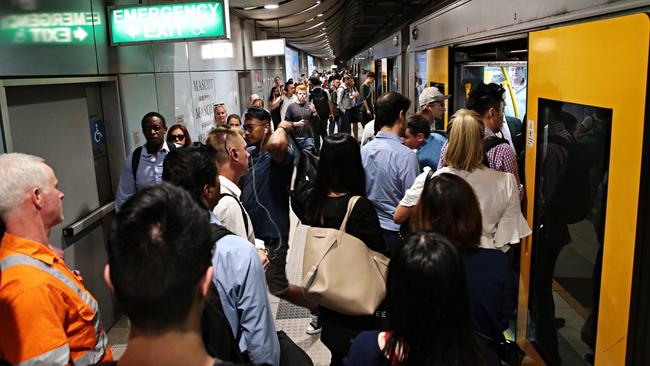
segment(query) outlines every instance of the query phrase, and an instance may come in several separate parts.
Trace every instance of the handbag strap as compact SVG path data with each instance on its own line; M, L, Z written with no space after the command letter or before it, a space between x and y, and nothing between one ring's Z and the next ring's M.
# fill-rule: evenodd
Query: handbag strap
M343 233L346 231L347 223L348 220L351 213L357 202L360 198L360 196L352 196L348 202L347 211L340 226L339 231Z

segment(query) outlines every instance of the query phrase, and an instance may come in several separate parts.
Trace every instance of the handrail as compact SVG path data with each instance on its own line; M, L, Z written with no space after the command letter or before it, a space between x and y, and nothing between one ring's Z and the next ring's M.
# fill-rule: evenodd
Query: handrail
M115 202L113 201L100 207L89 214L71 225L63 228L63 236L69 238L75 236L101 219L115 210Z

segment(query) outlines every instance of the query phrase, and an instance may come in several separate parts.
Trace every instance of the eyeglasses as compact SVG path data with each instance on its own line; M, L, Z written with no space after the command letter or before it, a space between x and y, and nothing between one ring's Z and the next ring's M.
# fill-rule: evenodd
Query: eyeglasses
M168 140L174 142L177 141L185 140L185 135L183 134L179 135L171 135Z
M248 132L252 132L255 128L260 127L263 125L253 124L244 124L243 129Z

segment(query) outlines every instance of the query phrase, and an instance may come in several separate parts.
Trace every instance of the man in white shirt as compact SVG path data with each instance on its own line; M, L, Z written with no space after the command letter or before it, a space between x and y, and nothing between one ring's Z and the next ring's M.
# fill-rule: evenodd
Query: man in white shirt
M285 121L285 115L289 105L298 102L298 98L295 94L295 86L293 82L287 82L284 87L282 94L282 103L280 113L281 111L281 119Z
M209 133L205 142L217 150L217 158L220 168L219 180L221 185L221 196L213 212L225 227L236 235L245 239L255 246L265 272L270 264L263 241L255 239L252 222L240 200L241 190L236 184L242 176L248 174L248 159L249 155L246 149L246 142L241 134L236 129L216 128Z

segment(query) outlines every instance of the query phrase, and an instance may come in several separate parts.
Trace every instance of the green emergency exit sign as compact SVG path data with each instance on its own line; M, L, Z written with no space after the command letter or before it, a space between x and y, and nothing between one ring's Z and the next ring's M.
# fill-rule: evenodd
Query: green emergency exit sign
M0 44L26 45L39 44L59 45L78 44L94 44L93 27L102 25L103 21L99 12L68 11L60 11L58 12L7 13L0 16Z
M115 45L162 41L184 40L229 38L228 10L225 5L226 0L212 1L178 3L163 5L121 7L110 7L108 12L111 43Z

